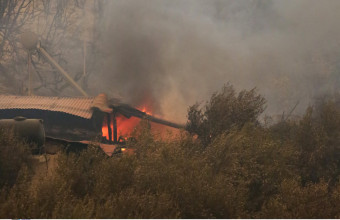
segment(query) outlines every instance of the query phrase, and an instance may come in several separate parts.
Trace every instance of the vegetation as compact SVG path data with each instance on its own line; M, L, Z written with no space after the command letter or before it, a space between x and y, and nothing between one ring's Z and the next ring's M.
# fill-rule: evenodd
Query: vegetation
M192 133L197 134L202 143L205 145L209 144L214 138L223 133L227 132L232 128L240 129L247 123L256 123L258 117L264 110L265 99L256 93L255 88L249 91L243 90L236 97L236 93L232 85L228 84L223 87L221 92L213 94L209 102L207 102L203 109L199 109L199 104L196 104L190 107L188 113L188 119L187 130Z
M340 106L337 100L328 99L308 108L300 121L282 121L270 126L261 125L257 118L264 108L264 99L253 90L237 93L228 85L219 93L215 93L202 111L197 104L189 109L188 128L192 133L197 132L197 138L183 131L179 137L171 140L160 140L152 136L147 122L143 122L134 134L135 139L127 145L137 150L133 155L116 155L108 158L98 147L92 146L79 153L59 153L58 158L58 165L54 172L48 175L43 175L36 182L30 168L29 154L24 146L8 135L1 134L1 144L0 167L1 171L0 218L232 218L340 218L340 186L339 182L340 168Z

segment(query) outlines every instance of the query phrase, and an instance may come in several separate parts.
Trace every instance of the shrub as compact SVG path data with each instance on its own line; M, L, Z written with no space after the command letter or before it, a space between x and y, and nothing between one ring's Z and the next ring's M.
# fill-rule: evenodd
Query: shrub
M224 132L226 132L232 128L236 128L240 129L245 124L250 122L255 123L258 117L265 109L265 100L262 96L257 94L255 88L249 91L243 90L237 95L233 87L229 84L226 84L219 93L214 93L210 99L203 108L200 108L198 103L190 107L189 106L188 115L187 130L192 133L196 133L204 145L209 144L213 139Z
M14 185L17 179L19 173L22 167L25 166L30 170L31 166L31 160L30 162L31 153L29 147L21 141L16 138L13 133L9 130L0 130L0 189L6 185L10 187Z
M227 181L240 191L244 192L238 196L242 197L244 205L244 213L252 214L260 211L263 203L276 194L281 181L286 178L291 178L295 176L297 172L294 168L296 165L297 153L292 145L283 144L278 140L273 139L269 131L251 124L247 124L242 130L234 129L221 135L212 142L206 149L206 158L211 165L214 173L228 177Z
M337 182L340 172L340 107L332 100L326 100L315 107L309 107L300 123L297 131L296 140L297 147L300 151L300 168L303 185L309 182L317 183L322 178L333 183Z
M1 149L0 162L1 171L6 170L13 171L14 175L2 173L0 196L0 218L164 218L336 218L340 218L339 149L339 137L340 128L339 105L332 100L323 102L314 107L308 108L303 118L299 122L285 121L268 127L260 126L257 120L258 114L263 111L264 100L253 91L240 93L237 97L232 87L225 86L221 93L215 93L204 110L194 107L189 112L189 128L197 134L200 141L183 131L177 138L165 140L152 136L148 122L143 120L127 144L136 150L134 155L115 155L109 158L97 146L90 146L82 152L72 153L61 152L57 155L58 167L49 175L40 175L40 179L32 178L31 161L24 145L14 140L12 136L0 136L0 143L5 147Z
M309 183L304 187L300 185L300 180L291 179L289 180L284 180L281 184L280 190L278 195L270 199L263 208L262 213L257 217L264 218L299 218L303 219L322 218L338 218L340 215L340 184L333 190L329 191L328 187L328 183L323 180L316 184Z

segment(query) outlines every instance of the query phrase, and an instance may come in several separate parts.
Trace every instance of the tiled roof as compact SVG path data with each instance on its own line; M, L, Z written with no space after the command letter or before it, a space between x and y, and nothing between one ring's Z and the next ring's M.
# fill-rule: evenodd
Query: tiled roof
M52 111L63 112L85 118L90 120L92 114L93 101L97 98L92 97L88 98L88 97L73 98L69 97L55 97L33 96L22 96L4 95L0 95L0 109L35 109Z

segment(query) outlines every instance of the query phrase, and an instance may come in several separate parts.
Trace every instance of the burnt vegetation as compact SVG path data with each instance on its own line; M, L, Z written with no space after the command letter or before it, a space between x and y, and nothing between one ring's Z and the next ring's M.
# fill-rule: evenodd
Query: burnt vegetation
M58 153L57 165L53 172L41 175L36 179L36 170L32 168L31 156L27 147L16 140L9 134L1 133L0 164L0 218L7 218L239 218L340 218L340 156L339 152L340 114L339 97L325 98L308 108L300 120L286 120L269 125L259 122L259 116L264 110L265 100L255 90L236 92L231 85L226 85L222 90L214 94L204 106L195 105L189 108L187 128L192 134L183 131L179 137L166 140L157 139L151 133L146 121L142 122L134 134L134 141L127 144L136 150L134 155L121 154L109 158L98 147L92 146L79 153Z

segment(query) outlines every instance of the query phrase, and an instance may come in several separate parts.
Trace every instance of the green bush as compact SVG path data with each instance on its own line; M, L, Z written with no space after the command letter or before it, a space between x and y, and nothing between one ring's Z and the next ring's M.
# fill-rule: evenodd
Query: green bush
M232 128L236 128L240 129L245 124L250 122L254 123L258 121L258 116L265 110L265 100L262 96L257 94L255 89L248 91L244 90L238 93L238 96L233 88L230 84L226 84L219 93L214 93L209 102L207 102L203 108L200 108L199 103L189 107L188 116L187 130L192 133L197 134L202 143L205 145L209 144L212 140L223 132L227 132Z

